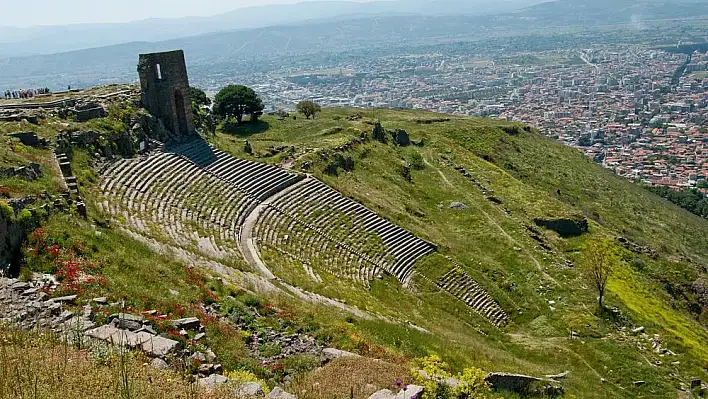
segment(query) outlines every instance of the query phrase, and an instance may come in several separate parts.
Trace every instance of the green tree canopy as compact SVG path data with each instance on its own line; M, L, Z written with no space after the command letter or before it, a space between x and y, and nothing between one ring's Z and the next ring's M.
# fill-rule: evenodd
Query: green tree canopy
M239 124L242 122L243 116L247 114L251 116L251 121L255 121L263 112L264 106L261 100L251 88L241 85L230 85L225 87L215 96L213 113L219 117L226 118L235 117Z
M196 87L190 86L189 89L189 96L192 102L198 106L207 106L211 105L211 100L204 91Z
M321 106L309 100L305 100L299 102L296 107L297 111L305 115L308 120L311 116L314 120L316 113L321 112Z

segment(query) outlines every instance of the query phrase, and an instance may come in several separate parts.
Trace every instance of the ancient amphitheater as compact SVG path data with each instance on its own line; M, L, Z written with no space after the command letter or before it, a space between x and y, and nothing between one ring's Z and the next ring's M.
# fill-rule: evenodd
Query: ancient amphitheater
M189 142L170 146L143 157L119 160L104 168L100 185L102 200L99 204L103 211L122 219L129 228L144 234L160 232L177 244L188 245L195 243L202 252L218 257L242 256L250 266L266 278L275 278L261 258L259 248L270 247L283 255L299 261L316 277L315 271L327 272L365 286L384 273L393 274L404 286L411 284L417 260L436 252L436 246L387 221L357 202L344 196L312 176L292 173L274 166L232 157L196 137ZM507 321L507 315L482 288L458 266L434 283L500 327Z
M386 220L352 199L346 197L312 176L290 172L274 166L233 157L215 148L193 133L192 120L181 113L191 111L184 107L184 89L187 85L183 54L179 51L141 56L140 68L143 102L150 112L168 121L180 138L140 157L118 160L101 169L99 207L134 232L153 237L161 237L179 246L191 248L216 259L241 259L256 272L268 279L277 279L260 255L266 247L302 266L314 280L322 281L318 273L328 273L366 288L371 281L387 274L394 276L405 286L411 288L417 261L436 252L437 246ZM498 304L467 274L450 259L451 270L432 284L456 298L497 326L505 325L508 317ZM161 77L155 70L161 62Z

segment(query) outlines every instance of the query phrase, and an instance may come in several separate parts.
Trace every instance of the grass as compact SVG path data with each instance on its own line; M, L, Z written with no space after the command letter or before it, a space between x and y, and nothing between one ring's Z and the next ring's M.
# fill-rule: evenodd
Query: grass
M343 358L333 361L324 367L311 372L297 380L294 385L293 393L300 399L326 399L337 398L366 399L375 392L381 389L389 389L393 391L398 391L394 384L398 379L406 383L414 382L409 368L364 358L357 358L351 359Z
M7 144L0 145L0 168L13 168L27 166L31 163L39 163L42 174L40 178L34 181L28 181L18 177L12 178L0 178L0 187L5 187L0 195L8 196L12 198L28 195L39 195L46 191L50 194L58 194L61 189L61 184L57 174L58 167L52 159L50 149L39 149L22 145L18 139L7 136L13 132L33 130L39 133L43 131L45 135L51 136L44 127L37 129L33 126L26 123L0 124L0 140Z
M23 332L0 326L0 399L31 398L55 399L80 397L90 399L115 398L148 398L213 399L230 397L219 393L213 394L205 392L194 384L173 371L158 371L148 365L148 360L139 354L116 351L109 348L96 347L91 350L79 350L59 341L49 333L35 332Z

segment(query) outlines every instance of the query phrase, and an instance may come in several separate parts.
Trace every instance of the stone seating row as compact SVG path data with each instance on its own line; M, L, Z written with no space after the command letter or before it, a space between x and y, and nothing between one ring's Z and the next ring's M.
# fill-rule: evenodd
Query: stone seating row
M360 253L356 252L316 230L304 225L297 219L284 214L274 207L268 206L262 212L256 225L255 234L261 246L270 247L299 261L306 265L320 270L324 270L334 275L355 281L365 286L369 286L369 282L381 276L381 268L369 258Z
M360 204L346 197L315 178L308 178L289 193L273 202L271 206L279 210L283 217L288 217L345 246L352 248L353 252L361 254L372 263L395 276L405 285L409 282L414 270L414 265L417 260L435 251L434 245L418 238L406 230L387 221ZM382 244L380 248L371 248L363 238L372 235Z
M276 193L304 178L300 175L294 174L275 166L233 157L227 153L219 150L201 140L195 140L167 149L173 153L181 156L202 167L208 172L235 185L239 190L253 197L258 201L262 201Z
M416 261L436 251L435 245L417 237L314 178L295 175L276 167L232 157L204 143L183 143L163 153L158 152L138 158L120 160L105 168L99 187L106 199L98 204L105 211L124 218L129 226L143 232L162 228L175 243L185 246L195 242L220 256L233 255L244 219L258 204L278 192L288 189L284 194L265 203L255 226L254 235L261 246L269 246L290 257L302 262L306 270L324 270L332 274L367 285L386 271L406 285L410 284ZM436 285L456 297L497 326L505 324L508 317L497 303L469 276L457 266L437 281Z
M229 184L206 172L199 166L171 153L159 153L152 156L118 161L104 171L104 175L99 186L105 199L99 204L104 211L124 217L128 225L141 232L149 232L156 227L180 245L187 245L195 242L221 256L226 256L236 250L236 240L238 232L238 215L246 212L253 200Z
M456 297L476 312L486 318L494 325L500 327L507 323L508 319L507 315L494 299L469 275L457 267L454 267L439 279L435 284L440 288Z

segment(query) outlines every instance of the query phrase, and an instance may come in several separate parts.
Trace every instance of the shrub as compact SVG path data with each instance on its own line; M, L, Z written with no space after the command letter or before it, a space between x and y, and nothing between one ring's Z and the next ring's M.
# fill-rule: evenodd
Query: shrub
M278 343L272 342L263 344L259 347L259 351L262 356L267 357L272 357L280 355L282 352L282 346Z
M462 373L454 376L449 371L449 365L436 355L432 355L427 357L416 360L415 365L425 372L427 379L415 370L413 371L418 377L418 383L425 388L423 399L442 399L453 398L482 399L491 398L491 390L485 381L486 373L480 369L474 368L465 368ZM456 379L461 383L457 387L453 388L446 383L446 379L452 377Z
M247 326L251 325L255 321L255 317L250 312L246 305L232 298L228 298L221 303L221 313L224 315L234 319L238 319L239 324Z
M261 306L261 302L259 298L252 295L246 295L243 300L243 303L247 306L251 307L252 308L258 308Z
M249 382L255 382L260 384L264 391L267 396L270 392L270 389L264 380L258 378L253 372L249 371L238 370L229 372L225 375L229 380L230 383L237 384L241 384Z
M334 176L338 175L339 168L347 171L353 171L355 166L353 158L350 156L344 156L340 154L336 154L334 158L330 164L325 168L324 173Z
M14 211L12 207L6 203L2 201L0 201L0 214L4 219L9 221L13 219L14 215Z
M32 281L33 275L33 274L32 270L26 267L22 267L24 268L21 268L20 273L19 280L23 282L28 282Z
M402 166L401 171L401 175L406 181L411 182L412 182L411 167L408 165L406 164Z
M476 368L466 368L457 378L460 383L455 389L454 392L457 397L476 399L481 399L491 397L491 390L485 381L486 374L483 370Z
M33 216L30 210L26 209L23 209L18 215L17 220L21 225L29 227L33 222Z
M422 156L419 152L415 151L412 151L409 155L407 161L410 167L415 170L420 170L424 169L424 160Z
M285 369L289 372L294 373L299 373L311 371L317 369L320 365L320 359L313 355L298 355L294 356L288 357L284 360Z

